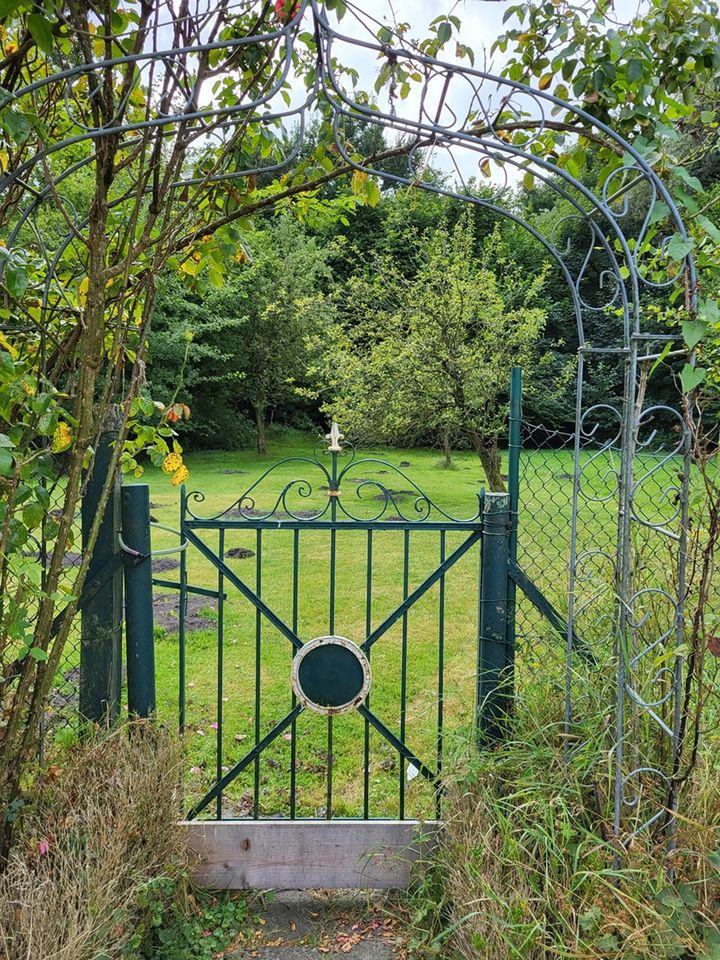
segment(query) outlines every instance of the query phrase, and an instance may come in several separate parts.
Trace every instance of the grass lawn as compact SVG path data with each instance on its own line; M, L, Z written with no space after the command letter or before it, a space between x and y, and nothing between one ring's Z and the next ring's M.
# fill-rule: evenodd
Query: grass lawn
M187 806L200 799L224 770L230 768L291 709L291 649L288 640L265 619L258 624L255 608L227 581L223 613L222 688L219 692L217 610L215 600L201 600L200 627L186 636ZM445 575L444 665L439 673L440 586L436 584L407 614L405 711L402 707L403 620L399 620L372 648L371 708L396 735L404 723L406 743L429 768L437 767L439 683L443 688L444 750L473 722L477 644L479 549L473 548ZM566 605L572 458L570 451L535 451L524 454L519 563L562 611ZM475 455L457 453L452 471L441 468L436 450L363 450L357 458L376 458L389 462L360 465L347 476L380 481L393 490L410 490L415 484L445 511L461 518L475 515L484 474ZM191 476L186 489L203 493L204 501L189 504L198 515L211 516L230 508L268 467L281 458L312 456L314 437L287 433L273 443L264 459L249 451L194 453L186 457ZM260 566L262 599L290 625L293 613L293 532L264 530L260 544L254 530L226 530L223 547L230 567L254 590ZM403 792L405 816L431 817L436 809L433 788L420 777L408 781L407 765L390 744L374 731L368 736L368 814L372 817L397 817ZM289 815L291 738L288 732L262 753L260 763L242 773L224 793L222 816ZM299 536L297 629L302 641L329 633L330 534L309 525ZM355 530L338 534L334 632L361 644L367 634L367 532ZM563 643L524 599L518 605L517 683L521 690L534 683L555 698L561 716ZM332 720L332 810L335 817L364 815L365 721L353 712ZM304 710L296 723L296 816L325 816L328 804L328 724L325 718ZM403 599L405 533L393 531L374 531L370 623L376 627ZM587 549L612 545L616 513L606 469L611 465L606 458L589 464L587 484L598 498L581 500L579 542ZM179 654L177 629L156 629L158 711L162 721L177 723ZM328 501L322 478L300 461L275 470L253 495L258 509L269 509L288 480L307 477L313 483L312 495L289 500L291 510L322 509ZM418 529L409 535L407 582L410 592L439 564L440 533ZM159 470L148 469L142 481L149 483L153 518L173 528L179 524L179 492ZM346 482L342 487L343 504L366 518L383 506L372 499L378 488ZM218 590L218 571L192 547L187 552L188 582ZM154 549L177 545L174 535L154 529ZM405 516L413 515L414 497L399 492L396 502ZM468 534L449 531L444 549L449 554ZM218 531L202 531L203 540L216 552L220 547ZM653 510L653 494L639 496L641 509ZM391 470L401 464L410 484ZM177 569L157 574L176 581ZM246 556L227 557L241 547ZM254 708L259 683L260 711Z

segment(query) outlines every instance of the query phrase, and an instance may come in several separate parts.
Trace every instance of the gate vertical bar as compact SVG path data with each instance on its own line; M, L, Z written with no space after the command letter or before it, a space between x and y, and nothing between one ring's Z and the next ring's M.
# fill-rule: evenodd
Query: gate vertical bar
M123 541L137 553L125 553L123 559L125 594L125 622L128 708L129 713L146 719L155 712L156 704L153 608L149 488L148 484L132 484L122 488L121 497Z
M217 699L216 720L217 724L216 739L216 777L218 781L222 778L223 770L223 704L224 682L224 578L222 570L218 569L218 592L217 607L218 611L217 630ZM218 555L224 562L225 554L225 530L221 528L218 532ZM223 793L220 791L217 798L216 807L216 816L218 820L222 820L222 813Z
M255 663L254 715L254 725L255 745L257 748L261 738L261 689L262 615L258 608L256 612ZM256 533L256 593L258 597L262 598L262 530L258 529ZM260 767L260 756L259 753L254 762L253 797L253 819L259 819Z
M408 615L406 610L402 617L401 652L401 679L400 702L400 739L404 744L406 733L407 697L407 667ZM409 557L410 531L405 529L403 541L403 601L407 600L409 589ZM399 819L405 819L405 759L401 754L399 758Z
M331 471L328 495L330 499L330 509L331 519L333 524L337 519L338 475L338 455L341 449L340 442L341 436L336 424L333 424L329 436L330 442L329 451L331 455ZM327 768L325 816L329 821L332 817L333 783L333 717L329 714L327 718ZM333 636L335 628L336 531L334 527L330 530L329 608L329 634Z
M369 636L372 629L372 576L373 554L373 531L368 529L367 534L366 575L366 600L365 623L365 635ZM369 819L369 776L370 754L370 722L365 718L364 725L364 764L363 787L363 819ZM370 706L370 694L368 694L365 705ZM368 661L370 664L371 649L368 649L367 654Z
M186 720L186 709L185 686L186 679L185 648L186 635L185 626L187 603L187 570L186 551L182 550L180 554L180 562L179 579L180 585L178 615L179 677L179 731L182 736L185 730ZM187 496L184 484L181 488L180 503L180 537L181 543L186 543L185 528L185 522L187 506Z
M476 719L481 742L487 743L500 740L503 735L504 720L510 707L512 692L508 687L511 680L507 667L508 572L509 550L509 496L503 493L486 493L483 520L481 575L481 596L478 653Z
M115 721L119 717L121 690L122 656L122 574L118 536L120 529L120 473L113 479L113 486L92 553L87 576L88 583L106 574L104 582L83 608L81 620L80 679L79 708L81 717L94 722ZM108 473L118 430L119 408L112 407L100 437L81 507L83 553L98 510L98 505Z
M445 579L444 575L440 578L439 585L438 618L438 683L437 716L436 766L438 778L436 786L436 818L440 820L441 812L441 784L443 764L443 734L444 712L445 638L444 622L445 618ZM439 557L441 565L445 562L446 554L446 531L441 529L439 537Z
M292 602L292 631L296 636L298 632L299 602L299 542L300 530L293 530L293 557ZM291 726L290 761L290 819L296 819L297 763L297 725L294 719ZM296 695L293 688L291 695L291 710L295 709L297 702ZM291 646L291 662L297 653L296 647Z

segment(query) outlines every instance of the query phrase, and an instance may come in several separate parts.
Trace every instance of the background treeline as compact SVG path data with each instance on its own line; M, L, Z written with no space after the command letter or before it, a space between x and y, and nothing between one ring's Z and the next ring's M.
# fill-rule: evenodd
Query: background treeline
M475 447L488 471L487 451L502 433L509 367L518 362L525 368L525 417L554 431L573 430L578 336L571 293L558 265L524 228L489 209L425 189L378 185L359 174L327 186L325 212L304 218L300 209L284 210L257 221L216 287L206 270L193 277L193 260L185 264L185 276L164 275L152 325L147 373L152 398L166 402L176 397L191 407L192 416L177 427L191 449L234 449L256 445L262 453L271 424L306 429L339 417L345 430L365 442L430 444L446 448ZM588 251L587 235L567 202L543 184L506 190L473 181L470 192L518 215L546 236L559 231L570 271L576 276ZM583 403L615 404L622 397L622 365L611 360L596 360ZM616 343L621 334L616 310L585 311L585 337L590 344ZM603 257L593 253L583 275L581 295L586 304L601 306L607 299ZM662 366L654 370L647 391L647 402L672 402L677 391ZM417 174L431 188L452 189L452 182L440 171L427 169ZM698 172L706 187L720 178L720 164L704 160ZM630 236L637 231L647 210L628 209L623 224ZM598 171L590 152L580 178L592 189L597 189ZM362 146L369 153L386 145L370 141ZM311 136L303 151L314 150ZM358 136L378 139L375 131Z

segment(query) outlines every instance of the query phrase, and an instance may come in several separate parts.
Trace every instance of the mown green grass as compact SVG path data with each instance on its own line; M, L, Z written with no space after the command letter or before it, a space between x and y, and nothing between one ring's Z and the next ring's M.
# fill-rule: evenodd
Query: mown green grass
M218 641L215 627L188 633L186 641L187 802L195 802L216 780L216 749L222 720L221 768L231 768L291 707L291 645L268 621L261 621L259 666L256 673L256 609L225 581L222 695L218 699ZM559 608L565 608L573 455L568 451L535 451L524 454L519 561ZM478 620L477 592L479 551L473 548L445 577L443 708L447 743L471 723L474 710ZM483 474L476 456L457 453L452 471L441 468L436 450L364 450L358 457L388 461L353 467L348 476L379 480L392 489L420 488L445 511L460 518L475 515ZM406 742L431 769L437 756L439 589L437 584L412 608L407 618ZM187 455L191 475L187 490L202 492L204 499L189 505L201 517L227 510L267 468L281 458L312 456L314 437L297 434L275 439L266 458L247 451ZM562 706L563 643L524 600L518 606L518 686L539 685ZM298 633L303 641L329 632L329 532L313 530L310 522L300 535ZM350 531L338 535L334 632L361 643L366 634L366 532ZM364 721L354 712L333 721L332 808L336 816L363 815ZM297 722L297 816L323 816L326 810L327 722L306 710ZM399 734L401 718L402 621L397 623L373 648L371 707L389 728ZM400 602L403 595L403 533L399 530L373 534L372 625L378 625ZM262 534L262 599L289 624L292 616L292 533L280 527ZM589 463L586 489L597 497L580 503L579 541L587 549L610 547L614 536L615 514L607 458ZM397 817L399 785L407 772L396 751L375 732L370 735L370 816ZM260 765L260 815L288 815L290 744L283 736L264 752ZM291 510L321 509L328 502L318 470L296 460L276 469L253 494L258 508L269 509L288 480L305 477L313 483L313 495L289 499ZM179 654L177 631L159 632L156 646L158 713L163 721L177 722ZM418 529L410 534L409 591L419 584L439 562L439 533ZM179 525L179 492L159 470L148 469L142 481L150 483L153 516L164 525ZM227 560L230 566L252 589L256 588L258 543L255 530L227 530L223 548L243 547L257 552L255 558ZM236 816L252 812L253 769L249 769L227 789L223 815ZM346 482L342 487L343 504L365 518L380 510L376 488ZM406 785L406 816L430 816L434 810L433 790L418 777ZM219 572L192 547L186 552L189 583L217 590ZM155 549L177 544L176 536L156 529L152 535ZM638 503L645 512L657 509L652 490L639 491ZM203 531L203 539L214 551L220 547L217 531ZM453 531L446 536L448 554L466 535ZM413 516L414 498L397 499L405 515ZM208 601L203 611L213 622L218 617L213 601ZM260 713L255 713L255 690L259 677ZM404 460L411 464L401 469L410 483L393 471ZM599 564L591 588L606 575ZM160 575L177 580L177 570Z

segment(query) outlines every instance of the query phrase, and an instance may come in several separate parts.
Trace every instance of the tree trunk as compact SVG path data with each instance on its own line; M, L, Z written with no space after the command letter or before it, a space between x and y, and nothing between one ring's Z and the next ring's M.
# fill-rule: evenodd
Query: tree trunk
M445 469L451 469L452 465L452 456L449 438L447 431L443 429L441 438L442 444L444 462L443 465Z
M490 491L495 492L507 492L501 471L501 460L497 434L488 439L483 437L474 430L470 430L469 435L474 448L477 453L482 464Z
M257 444L257 450L258 454L263 455L267 454L266 437L266 411L264 406L256 405L254 408L256 422Z

